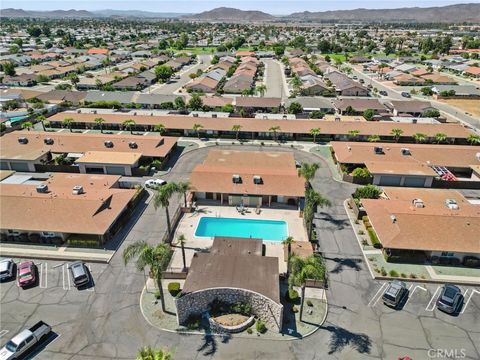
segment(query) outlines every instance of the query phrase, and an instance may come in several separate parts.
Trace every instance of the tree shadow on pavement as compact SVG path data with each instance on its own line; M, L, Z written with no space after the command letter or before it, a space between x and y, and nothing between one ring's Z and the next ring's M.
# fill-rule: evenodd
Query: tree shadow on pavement
M364 353L370 353L372 344L369 336L363 334L359 334L353 333L343 328L335 326L330 325L322 328L331 332L331 338L329 344L329 350L328 354L333 354L342 350L347 346L350 346L358 352L363 354Z
M339 258L337 257L333 258L325 257L326 260L330 260L336 263L335 267L329 272L332 273L337 274L343 271L345 267L348 268L352 269L356 271L360 271L361 269L362 268L358 265L363 262L362 261L361 259L343 258Z
M316 215L316 220L322 220L328 222L332 224L336 227L336 230L341 230L350 225L350 223L348 219L337 219L333 218L331 214L324 212L319 212L317 217Z

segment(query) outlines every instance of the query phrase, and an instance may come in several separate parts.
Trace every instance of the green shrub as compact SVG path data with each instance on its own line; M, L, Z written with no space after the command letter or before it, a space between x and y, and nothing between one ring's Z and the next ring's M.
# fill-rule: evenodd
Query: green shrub
M312 307L313 307L313 304L311 300L307 300L306 302L307 306Z
M371 175L367 168L363 168L357 167L359 168L355 168L352 172L352 176L354 177L363 178L369 178Z
M246 330L248 334L252 334L253 332L252 328L251 327Z
M371 242L374 248L381 249L382 247L382 245L378 239L378 238L374 230L371 227L367 229Z
M291 309L293 313L298 313L299 309L294 305L293 304Z
M250 316L252 312L252 306L248 303L244 303L238 302L231 306L231 308L232 312L240 314L247 316Z
M285 295L286 302L287 301L292 303L295 302L299 299L299 295L297 291L294 289L288 289Z
M263 334L267 331L267 328L265 324L259 319L258 319L256 323L256 330L258 333Z
M161 298L161 295L159 290L158 290L156 291L155 291L154 295L157 300Z
M412 272L410 275L410 278L415 279L418 277L414 274Z
M398 272L392 269L391 271L390 269L389 275L392 277L397 277L399 276Z
M180 283L176 282L172 282L168 284L168 290L171 295L175 297L180 291Z
M353 195L354 198L359 199L378 199L382 191L381 189L374 185L368 184L370 185L363 186L356 189L354 194ZM353 173L351 175L355 176ZM360 169L362 168L358 168L356 169ZM354 171L355 172L356 168Z
M402 273L399 275L403 278L406 278L407 276L407 274L403 273Z
M382 276L386 276L387 274L387 272L383 266L380 270L380 272Z

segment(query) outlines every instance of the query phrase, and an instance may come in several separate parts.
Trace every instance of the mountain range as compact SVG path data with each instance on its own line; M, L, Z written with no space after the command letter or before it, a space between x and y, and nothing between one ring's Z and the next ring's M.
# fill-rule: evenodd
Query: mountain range
M109 9L96 11L76 10L33 11L9 8L0 10L0 16L4 17L71 18L112 17L157 18L178 18L188 21L223 22L273 22L277 21L318 23L339 21L340 22L423 22L464 23L462 22L480 23L480 3L471 3L443 6L444 7L380 9L362 9L312 12L306 11L283 16L275 16L261 11L253 10L248 11L225 7L217 8L197 14L163 13L135 10L113 10Z

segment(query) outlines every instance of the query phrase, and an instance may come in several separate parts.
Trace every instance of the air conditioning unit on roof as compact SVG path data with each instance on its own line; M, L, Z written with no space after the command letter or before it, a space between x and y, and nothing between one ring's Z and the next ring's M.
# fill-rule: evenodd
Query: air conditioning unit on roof
M374 149L374 153L377 154L382 154L384 153L383 148L379 146L375 146Z
M54 140L51 138L45 138L44 141L45 144L48 145L52 145L54 144Z
M104 146L108 148L113 148L114 145L112 141L107 140L107 141L104 142Z
M242 180L240 176L241 175L236 174L232 176L232 181L233 183L238 184L242 182Z
M410 149L408 148L401 148L401 154L405 156L410 155L411 155Z
M72 192L73 195L79 195L83 193L84 191L83 192L83 187L81 185L77 185L73 187Z
M18 140L19 143L22 144L26 144L28 143L28 139L25 137L19 137Z
M136 142L132 141L129 142L129 146L131 149L135 149L139 147L138 146Z

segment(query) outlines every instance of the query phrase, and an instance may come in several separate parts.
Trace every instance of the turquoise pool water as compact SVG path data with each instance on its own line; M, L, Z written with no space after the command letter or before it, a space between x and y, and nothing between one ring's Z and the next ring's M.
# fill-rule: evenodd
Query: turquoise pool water
M258 238L270 241L282 241L288 237L287 223L285 221L263 220L227 218L207 217L202 217L199 222L195 232L195 236L202 237L211 237L218 236L233 237Z

